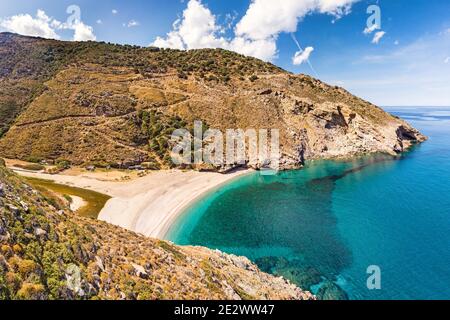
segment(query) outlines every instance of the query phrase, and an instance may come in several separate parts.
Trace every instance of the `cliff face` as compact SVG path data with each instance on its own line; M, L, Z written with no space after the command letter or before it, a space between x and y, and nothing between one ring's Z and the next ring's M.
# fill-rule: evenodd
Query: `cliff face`
M76 216L49 196L43 196L24 183L21 179L0 165L0 299L186 299L313 299L312 295L299 289L285 280L261 272L248 259L225 254L204 248L190 247L179 247L163 241L153 240L102 222Z
M146 162L154 169L170 167L170 135L176 127L192 129L193 120L202 120L208 127L219 129L280 129L282 168L298 167L307 159L342 157L374 152L395 153L401 152L414 143L424 141L425 137L405 122L388 114L377 107L352 95L341 88L329 86L308 76L291 74L270 64L223 50L193 50L189 52L93 43L63 42L24 37L8 34L0 34L0 100L1 126L6 133L0 141L0 155L27 160L67 160L75 164L90 163L100 165L125 166Z

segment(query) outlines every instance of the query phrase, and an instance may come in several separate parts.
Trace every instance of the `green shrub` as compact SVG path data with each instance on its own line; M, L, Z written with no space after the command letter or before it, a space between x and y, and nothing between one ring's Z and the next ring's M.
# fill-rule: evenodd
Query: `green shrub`
M73 199L71 198L72 197L66 194L63 194L63 197L70 203L74 202L73 201Z
M31 156L30 156L26 158L25 161L33 163L40 163L43 159L39 157Z
M10 295L7 284L4 278L3 274L0 273L0 300L4 301L10 299Z
M19 164L15 164L14 167L20 168L25 170L34 171L40 171L45 169L45 167L41 165L36 163L31 163L33 164L25 164L23 165Z
M70 161L62 159L58 160L57 159L56 164L57 168L63 170L69 169L71 165Z

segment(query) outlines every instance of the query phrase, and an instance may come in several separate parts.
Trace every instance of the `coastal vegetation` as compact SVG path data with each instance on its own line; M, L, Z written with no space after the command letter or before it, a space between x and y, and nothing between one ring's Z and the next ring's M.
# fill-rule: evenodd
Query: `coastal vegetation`
M17 165L19 169L57 174L73 166L82 166L90 168L156 170L172 168L170 135L178 128L192 132L194 121L201 120L207 129L280 129L281 169L299 168L308 160L341 158L370 153L398 154L427 138L404 121L338 87L328 85L309 76L292 74L268 63L221 49L208 49L184 51L89 42L65 42L0 33L0 156L31 162ZM313 299L312 295L298 288L309 288L324 281L313 267L300 269L294 262L272 257L252 263L247 259L204 248L180 247L168 242L150 239L94 219L110 197L98 193L39 179L21 179L4 167L4 161L0 164L0 299ZM345 293L331 281L320 286L318 298L346 297ZM74 213L69 208L73 196L83 198L87 204ZM236 163L224 168L207 168L219 171L234 168ZM78 276L75 288L67 280ZM187 169L205 169L193 166Z
M85 217L96 219L107 201L111 198L109 196L93 191L65 185L59 184L49 180L40 179L36 178L28 178L30 177L24 179L32 186L36 189L42 192L51 191L71 202L71 196L76 196L82 198L86 203L85 205L76 211L76 214Z
M97 167L128 168L143 165L154 170L171 168L169 138L172 130L180 128L191 129L195 120L205 122L209 127L223 131L227 129L280 129L281 167L285 169L301 167L306 160L341 157L380 152L393 154L402 152L412 145L426 138L405 122L338 87L330 86L307 75L294 75L271 64L222 49L202 49L185 51L110 44L97 42L65 42L1 33L0 38L0 131L0 155L8 158L57 164L56 173L71 165L93 165ZM219 171L230 168L211 168Z
M30 171L41 171L45 169L45 167L39 164L35 163L30 163L28 164L15 164L14 167Z
M261 272L248 259L225 254L202 248L179 247L164 241L154 240L106 223L72 213L61 199L53 197L51 193L42 193L4 167L0 165L0 299L186 299L313 299L312 295L299 289L285 280Z

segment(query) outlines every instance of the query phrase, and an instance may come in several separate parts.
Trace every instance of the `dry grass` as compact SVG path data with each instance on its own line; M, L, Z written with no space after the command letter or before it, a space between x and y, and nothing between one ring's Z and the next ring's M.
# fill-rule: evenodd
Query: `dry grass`
M356 145L361 152L369 148L360 144L366 131L378 139L385 126L396 126L404 124L373 105L350 94L343 89L331 86L305 75L293 75L271 64L221 49L209 49L184 51L114 45L102 43L73 43L0 35L0 49L10 61L17 61L12 70L1 57L0 77L7 85L8 90L0 89L0 117L0 134L8 129L18 114L15 124L0 140L0 155L24 160L30 158L55 160L62 159L77 165L92 164L99 166L127 167L144 162L153 163L155 169L170 167L169 153L171 149L168 130L175 128L172 119L179 118L189 130L195 120L201 120L210 127L224 130L230 128L279 129L283 154L296 155L300 144L304 143L314 157L325 155L324 151L334 147L342 149L337 140L346 141L346 147ZM340 117L344 117L344 123L356 117L360 117L361 132L353 135L347 132L347 123L336 133L327 133L325 122L331 122ZM161 115L150 132L140 116L144 112L154 112ZM395 142L387 141L372 151L392 152ZM312 110L298 113L297 107L306 101ZM21 61L25 54L29 56L27 64ZM25 84L30 84L31 89L26 90Z

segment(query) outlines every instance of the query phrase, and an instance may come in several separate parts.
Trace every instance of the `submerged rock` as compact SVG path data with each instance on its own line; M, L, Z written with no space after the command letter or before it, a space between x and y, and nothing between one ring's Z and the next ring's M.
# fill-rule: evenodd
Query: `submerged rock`
M275 270L274 275L280 275L302 288L308 288L308 289L322 281L322 277L320 273L315 269L311 267L287 267L289 268Z
M305 289L310 290L311 287L320 283L323 279L323 275L316 269L312 267L303 265L301 261L295 260L290 261L283 257L263 257L255 260L255 262L262 271L274 274L274 275L283 277L298 286Z
M262 271L266 272L271 273L275 270L279 270L285 268L289 266L289 262L286 258L282 257L263 257L262 258L258 258L255 262Z
M316 297L320 300L348 300L349 298L347 294L343 289L333 282L327 280L320 288L317 293Z

